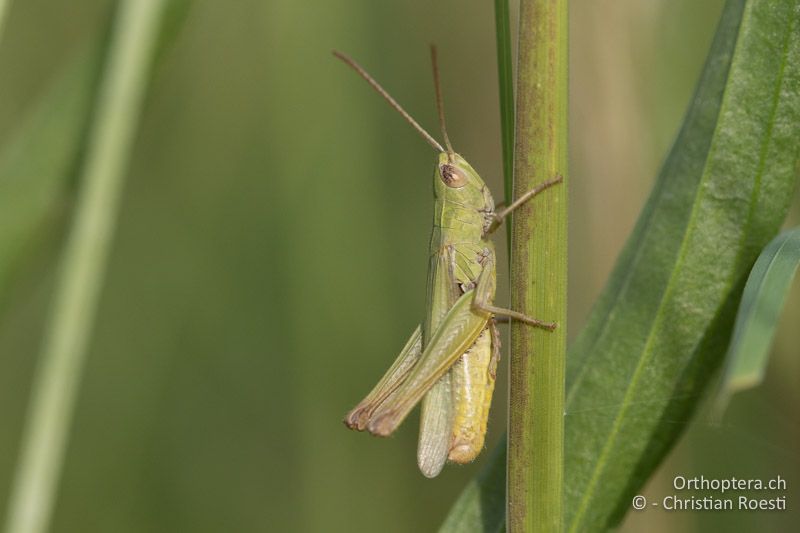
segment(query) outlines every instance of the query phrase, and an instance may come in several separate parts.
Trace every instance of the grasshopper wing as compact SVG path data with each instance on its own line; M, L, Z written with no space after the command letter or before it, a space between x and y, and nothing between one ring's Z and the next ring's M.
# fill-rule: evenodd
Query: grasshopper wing
M451 431L454 410L452 404L451 371L447 371L429 390L424 396L421 402L420 421L417 456L418 466L423 475L430 478L437 476L446 463L451 441ZM429 270L428 291L428 312L424 329L423 343L427 346L433 333L440 327L448 312L463 293L454 275L456 260L453 246L441 246L440 241L431 247L436 250L431 259L431 266Z
M447 461L452 439L452 430L454 417L452 371L448 370L425 395L422 401L420 420L420 429L418 442L417 459L419 470L428 478L436 477L441 471ZM461 359L459 358L454 366L458 365Z

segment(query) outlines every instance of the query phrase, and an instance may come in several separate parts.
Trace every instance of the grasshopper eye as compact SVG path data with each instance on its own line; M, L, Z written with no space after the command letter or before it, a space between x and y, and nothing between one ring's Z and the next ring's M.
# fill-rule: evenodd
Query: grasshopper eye
M447 164L440 165L440 175L445 185L452 188L459 188L464 186L467 182L467 178L463 171L454 166Z

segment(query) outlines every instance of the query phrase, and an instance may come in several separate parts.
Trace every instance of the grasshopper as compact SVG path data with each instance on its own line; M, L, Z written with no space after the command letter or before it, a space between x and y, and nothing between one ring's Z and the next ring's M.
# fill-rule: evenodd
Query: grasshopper
M395 361L376 386L343 420L349 428L385 437L393 433L418 402L422 402L417 459L421 473L430 478L437 476L447 460L457 463L469 463L482 451L500 351L500 343L496 317L501 316L552 331L557 324L537 320L515 311L494 306L496 279L495 248L489 237L513 210L546 189L560 182L560 176L537 186L503 209L497 210L491 194L480 176L462 156L454 152L447 133L439 80L436 50L432 45L431 53L436 101L444 147L426 131L354 60L339 51L332 52L358 73L440 154L433 175L435 203L427 286L427 313L424 323L417 327Z

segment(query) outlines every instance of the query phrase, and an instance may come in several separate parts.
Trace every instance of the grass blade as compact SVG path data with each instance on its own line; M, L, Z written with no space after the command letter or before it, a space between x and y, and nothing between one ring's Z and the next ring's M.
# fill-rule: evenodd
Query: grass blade
M800 226L782 233L772 241L759 256L747 280L737 316L733 336L726 357L726 366L714 408L716 417L721 417L732 395L742 390L757 386L762 381L769 358L770 350L779 316L800 261Z
M509 6L508 0L495 0L496 45L497 49L498 79L500 106L502 153L504 184L504 199L508 201L512 197L513 189L514 135L515 122L514 115L514 95L511 38ZM510 244L510 224L508 230L508 241Z
M8 9L9 1L7 0L0 0L0 43L2 40L4 25Z
M32 392L32 398L22 441L21 455L12 490L6 532L11 533L38 533L48 528L81 372L102 282L128 159L132 146L154 48L163 4L160 0L129 0L120 6L100 92L96 117L91 130L87 158L81 181L82 187L73 224L63 254L60 275L40 361Z
M25 266L25 259L37 238L47 226L47 221L64 198L84 141L93 99L96 93L97 75L100 68L101 50L106 41L104 37L95 37L89 50L81 51L46 92L33 110L0 152L0 311L6 303L8 291L12 280Z
M0 317L9 302L10 287L27 271L31 270L31 259L63 217L73 205L75 178L87 139L87 132L99 82L99 75L108 41L109 16L103 19L104 24L70 60L58 74L5 144L0 149ZM185 20L190 4L189 0L169 0L163 17L155 63L159 62Z
M478 477L470 482L465 488L451 509L439 530L440 533L460 533L465 532L498 533L505 530L506 516L506 468L507 448L505 437L496 447L489 463L481 472Z

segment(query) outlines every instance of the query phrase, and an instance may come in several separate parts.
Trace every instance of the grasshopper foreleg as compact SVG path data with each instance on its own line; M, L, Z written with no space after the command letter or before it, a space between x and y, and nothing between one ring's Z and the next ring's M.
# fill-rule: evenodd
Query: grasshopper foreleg
M508 215L525 203L548 188L563 181L563 177L559 175L554 178L541 184L526 192L508 206L494 213L493 221L486 233L491 233L497 229Z

